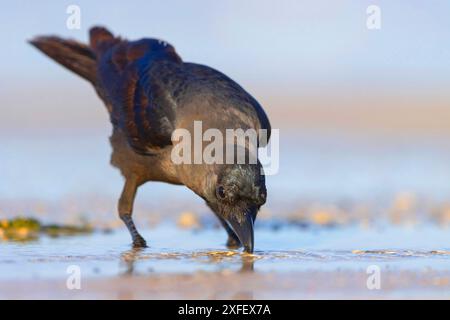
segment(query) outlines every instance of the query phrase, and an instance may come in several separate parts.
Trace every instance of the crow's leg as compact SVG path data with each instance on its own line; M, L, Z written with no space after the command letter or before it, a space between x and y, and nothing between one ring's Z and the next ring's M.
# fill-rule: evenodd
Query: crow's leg
M228 235L228 239L226 245L227 247L231 249L235 249L241 247L241 244L239 239L235 233L229 226L224 219L220 217L217 215L222 225L226 231Z
M133 204L137 190L138 185L135 178L126 178L125 184L118 204L119 216L124 223L127 227L131 235L133 243L133 247L137 248L142 247L147 247L146 242L142 236L138 232L132 219Z

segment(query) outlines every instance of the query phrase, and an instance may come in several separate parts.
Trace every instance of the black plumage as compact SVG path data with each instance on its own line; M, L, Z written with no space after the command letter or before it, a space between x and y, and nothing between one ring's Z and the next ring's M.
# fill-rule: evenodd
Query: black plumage
M193 133L193 121L202 121L203 129L215 128L223 132L227 129L266 129L270 137L270 124L265 112L256 100L235 82L222 73L204 65L183 62L171 44L155 39L143 39L136 41L128 41L114 36L105 28L95 27L90 30L90 45L54 37L38 37L29 42L53 59L92 83L98 94L107 107L113 127L113 133L110 139L113 149L111 163L120 169L125 179L125 185L119 201L119 214L131 233L134 246L145 246L146 242L138 233L131 217L135 194L138 187L148 181L159 181L185 185L204 199L217 216L229 234L228 246L244 245L246 251L253 251L253 225L257 212L266 199L265 181L260 164L174 164L169 156L174 145L171 138L175 129L184 128Z

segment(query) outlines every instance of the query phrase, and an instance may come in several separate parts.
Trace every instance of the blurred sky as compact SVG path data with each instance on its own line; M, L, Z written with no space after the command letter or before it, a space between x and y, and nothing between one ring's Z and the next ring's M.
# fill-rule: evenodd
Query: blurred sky
M222 71L237 81L253 94L276 120L289 120L290 113L305 110L304 117L323 118L323 113L307 110L331 110L352 107L388 110L395 107L428 108L440 119L449 102L450 68L450 2L446 0L424 1L401 0L305 1L296 0L272 1L251 0L243 1L172 0L164 1L11 1L2 3L0 36L3 44L0 54L0 127L29 127L38 122L51 126L72 115L73 122L94 125L107 119L99 101L88 84L52 62L27 44L26 40L38 35L54 34L86 41L89 27L98 24L105 25L114 32L130 39L145 37L161 38L173 44L184 60L209 65ZM382 29L372 32L366 28L366 8L372 4L380 5L382 15ZM81 30L67 30L66 25L66 9L71 3L81 7ZM366 118L371 119L376 112L368 111ZM429 120L431 128L436 120Z

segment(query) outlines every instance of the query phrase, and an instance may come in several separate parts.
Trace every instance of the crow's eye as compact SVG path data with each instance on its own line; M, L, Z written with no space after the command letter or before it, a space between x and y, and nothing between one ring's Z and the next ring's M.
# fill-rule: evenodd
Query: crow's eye
M225 190L223 186L219 186L217 189L217 194L219 198L224 199L226 195L225 194Z

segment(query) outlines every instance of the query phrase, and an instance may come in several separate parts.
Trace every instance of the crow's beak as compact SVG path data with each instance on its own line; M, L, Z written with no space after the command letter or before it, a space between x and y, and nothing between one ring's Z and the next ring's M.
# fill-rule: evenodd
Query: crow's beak
M236 217L230 217L227 222L231 228L235 233L239 239L244 248L244 251L248 253L253 253L254 247L254 227L253 229L254 222L254 218L255 214L250 210L245 213L244 218L239 221Z

